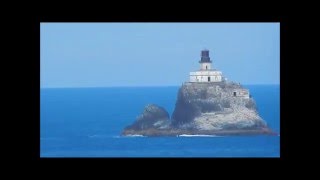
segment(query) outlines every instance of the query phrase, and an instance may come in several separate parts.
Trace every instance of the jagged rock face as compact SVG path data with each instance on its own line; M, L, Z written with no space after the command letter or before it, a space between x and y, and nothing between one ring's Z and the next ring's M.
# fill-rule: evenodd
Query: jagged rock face
M239 84L231 83L227 84L227 83L222 82L220 83L185 83L179 90L175 109L172 116L172 125L177 128L181 128L203 130L239 129L263 127L267 126L258 114L256 110L256 104L252 98L233 97L232 94L235 89L239 89L243 88Z
M185 92L184 88L180 88L178 93L178 97L176 103L175 109L172 115L172 125L177 127L192 121L195 117L200 115L201 113L201 108L190 99L188 95L190 95L189 94Z
M137 117L136 121L131 125L125 128L122 134L125 135L131 135L136 134L150 136L167 136L183 134L205 134L228 135L255 134L271 134L273 133L259 115L257 111L255 102L252 98L234 97L233 93L235 89L243 89L239 84L222 82L220 83L186 83L179 88L175 109L170 120L168 112L163 108L153 104L147 105L141 115Z
M163 108L153 104L149 104L144 108L143 113L139 116L137 118L136 122L130 126L129 126L125 129L129 130L130 129L141 130L150 128L163 129L168 127L170 123L169 118L170 120L168 112Z

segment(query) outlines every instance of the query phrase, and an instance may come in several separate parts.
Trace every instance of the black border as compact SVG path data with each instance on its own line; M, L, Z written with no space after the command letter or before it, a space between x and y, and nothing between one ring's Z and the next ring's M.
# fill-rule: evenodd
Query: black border
M26 123L22 123L30 138L25 142L23 142L23 146L31 147L27 151L27 155L37 162L49 162L63 160L79 162L79 160L85 160L87 161L93 159L96 161L105 160L121 160L141 159L145 160L146 159L156 160L163 159L175 160L177 159L181 161L201 159L218 161L217 163L221 163L225 160L230 163L235 163L235 160L243 159L252 161L252 163L256 163L256 159L268 161L275 160L277 164L281 159L286 159L290 156L288 142L288 124L289 118L287 112L285 113L288 104L285 105L285 98L284 91L288 91L288 77L285 66L287 65L289 56L288 47L290 43L288 43L289 30L288 27L288 18L283 16L278 16L274 15L268 16L255 16L249 15L247 16L234 16L226 17L217 16L211 19L203 19L174 17L156 18L149 20L149 18L141 18L139 19L130 17L120 18L111 17L107 18L101 17L97 18L75 17L55 17L43 16L34 18L28 23L29 30L27 35L30 39L29 53L32 52L30 59L26 65L29 68L24 68L30 76L27 86L29 87L28 92L32 96L27 100L29 103L24 112L23 116L28 114L30 118ZM43 22L121 22L184 22L253 22L280 22L280 81L281 85L280 92L280 106L281 110L280 115L280 130L281 134L280 139L280 158L40 158L40 23Z

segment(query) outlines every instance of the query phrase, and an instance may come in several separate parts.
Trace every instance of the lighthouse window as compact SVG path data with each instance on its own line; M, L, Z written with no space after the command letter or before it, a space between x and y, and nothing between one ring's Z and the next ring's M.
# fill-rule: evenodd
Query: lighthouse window
M207 70L207 65L206 68Z
M208 82L210 82L210 77L208 77Z
M233 96L236 96L236 92L233 92Z

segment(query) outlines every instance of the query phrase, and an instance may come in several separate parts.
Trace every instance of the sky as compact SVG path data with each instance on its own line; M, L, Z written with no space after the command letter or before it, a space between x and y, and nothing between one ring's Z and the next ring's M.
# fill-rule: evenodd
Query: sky
M40 88L78 87L106 87L129 86L178 86L189 80L189 72L198 70L201 50L208 49L214 68L220 70L228 80L238 82L242 84L280 84L280 23L275 23L40 23Z

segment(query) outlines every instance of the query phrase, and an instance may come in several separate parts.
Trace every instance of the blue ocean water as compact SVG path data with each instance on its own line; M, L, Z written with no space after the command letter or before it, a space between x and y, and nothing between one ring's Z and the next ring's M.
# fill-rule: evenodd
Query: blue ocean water
M41 89L40 94L40 156L43 157L280 157L280 136L249 136L205 137L121 137L120 134L123 128L133 122L138 115L142 112L145 105L149 103L155 103L167 109L170 115L173 112L179 86L175 87L125 87L103 88L55 88ZM248 85L247 87L256 101L260 115L275 132L280 133L280 89L279 85Z

